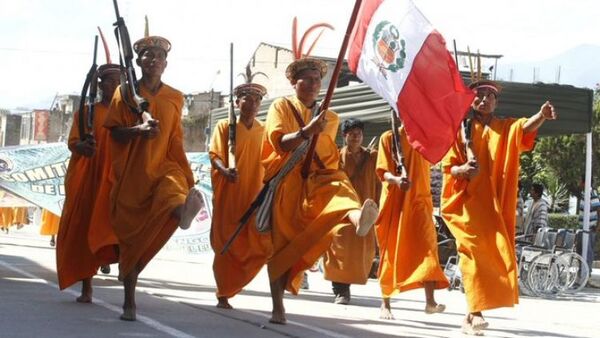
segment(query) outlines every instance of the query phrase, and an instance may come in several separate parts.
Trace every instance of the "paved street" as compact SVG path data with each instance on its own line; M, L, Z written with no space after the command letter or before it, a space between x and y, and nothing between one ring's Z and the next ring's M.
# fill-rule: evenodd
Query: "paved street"
M215 289L211 266L211 255L185 255L162 252L140 276L137 298L138 321L134 323L120 321L118 317L122 300L122 287L116 278L117 265L113 265L110 275L100 275L94 281L94 304L78 304L74 300L79 291L79 286L60 292L57 287L54 250L48 244L48 238L39 236L36 227L28 226L0 236L0 337L245 337L443 337L462 337L460 326L465 308L464 296L459 292L443 290L436 293L437 301L447 305L447 313L427 316L424 312L424 293L420 290L404 293L394 298L392 304L396 320L386 321L378 319L379 310L378 283L371 279L366 286L352 286L352 304L347 306L333 305L330 284L323 280L320 273L309 273L310 289L297 297L285 295L289 324L284 326L268 324L271 306L267 277L264 269L243 293L230 300L235 310L216 309ZM520 305L515 308L494 310L484 313L492 328L486 332L486 337L599 337L600 289L587 288L578 294L553 300L522 298Z

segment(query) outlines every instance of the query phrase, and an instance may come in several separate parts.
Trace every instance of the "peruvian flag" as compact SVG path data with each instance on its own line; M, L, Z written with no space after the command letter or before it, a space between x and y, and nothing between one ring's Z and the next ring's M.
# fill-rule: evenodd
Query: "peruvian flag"
M432 164L440 161L456 138L457 131L474 97L474 93L464 85L453 58L446 48L445 41L410 0L363 0L352 35L348 55L349 68L378 94L388 102L402 119L410 144Z

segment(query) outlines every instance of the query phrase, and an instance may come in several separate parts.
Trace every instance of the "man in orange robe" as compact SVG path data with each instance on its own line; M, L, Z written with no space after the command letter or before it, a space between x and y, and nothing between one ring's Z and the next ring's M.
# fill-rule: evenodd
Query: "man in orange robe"
M337 114L329 110L324 114L312 116L319 106L316 101L321 85L321 81L327 70L326 64L321 60L310 58L302 58L291 63L286 70L286 76L294 87L296 93L295 97L277 99L273 102L267 114L265 140L263 144L262 156L265 167L265 182L274 177L292 156L295 151L301 151L310 141L313 136L319 135L315 153L320 159L312 161L308 178L303 178L301 173L302 161L298 163L281 180L273 196L271 215L273 250L273 255L268 264L273 308L271 322L283 325L286 321L283 300L284 289L296 295L304 275L303 271L310 267L330 246L336 225L343 226L350 223L354 225L359 236L366 235L374 223L378 212L376 203L368 198L361 207L359 198L346 174L339 169L339 154L335 142L335 138L339 121Z
M41 221L40 234L43 235L51 236L50 242L50 246L54 247L56 244L56 235L59 231L60 220L60 216L54 214L46 209L42 209L41 216Z
M7 234L9 231L10 226L12 226L14 217L14 208L10 207L2 207L4 208L0 208L0 222L1 222L0 226Z
M261 189L264 170L260 162L262 141L264 126L256 117L262 98L266 93L266 89L259 84L248 83L235 87L236 105L241 110L236 124L235 139L235 167L231 168L228 159L229 123L228 119L220 120L216 125L209 153L212 166L211 177L213 192L213 213L211 231L211 245L215 253L213 264L213 271L217 286L217 307L231 309L228 299L240 292L244 286L250 282L266 263L271 253L271 237L269 233L259 233L256 228L254 218L251 218L226 253L220 254L224 246L236 229L239 221Z
M26 207L15 207L13 210L14 213L13 218L13 224L16 224L18 228L20 228L24 225L29 224L28 212L28 208Z
M442 215L457 242L460 268L468 306L468 311L463 324L463 332L480 335L489 324L484 320L481 311L501 307L511 307L518 303L517 263L515 253L515 229L518 181L520 165L518 155L533 148L538 128L547 120L556 119L554 107L547 101L541 106L540 111L529 118L513 119L499 119L493 115L501 88L494 81L476 81L470 86L478 93L472 104L474 115L469 129L458 138L442 161L444 180L441 207Z
M334 304L349 304L351 297L350 284L366 284L375 257L376 245L375 230L371 229L364 238L357 236L354 227L350 226L337 227L330 247L323 256L324 270L324 279L332 281L332 288L335 295ZM367 199L378 201L381 185L375 171L377 151L372 151L362 146L364 125L360 120L352 118L343 122L342 127L342 132L346 145L340 151L340 167L348 176L362 203Z
M65 179L66 198L62 213L58 235L57 256L57 269L59 288L62 290L77 282L82 281L81 295L76 299L77 302L88 303L92 301L92 278L100 266L107 266L118 261L117 248L118 243L108 219L108 194L99 188L110 185L109 131L103 126L113 94L120 80L120 66L115 64L105 64L98 68L99 87L103 97L94 107L93 125L91 129L86 125L83 130L88 135L82 140L79 134L79 112L75 112L68 142L71 155ZM84 110L84 121L88 121L88 112Z
M138 40L133 47L138 56L136 62L143 72L139 85L139 94L149 102L148 111L152 115L134 113L128 103L131 99L122 96L126 88L118 88L114 95L104 126L111 131L111 143L112 168L115 179L110 198L110 219L119 242L119 280L124 282L124 300L122 320L136 321L135 289L138 275L168 240L177 228L187 229L202 206L201 193L194 186L193 176L183 148L183 133L181 123L181 112L183 105L183 94L162 82L161 77L167 65L167 54L172 44L163 37L151 36Z
M446 309L444 305L435 303L434 289L448 288L449 284L439 263L437 244L437 235L433 221L433 207L430 186L430 164L416 151L410 146L404 128L400 126L398 132L399 137L397 148L402 155L404 170L398 168L398 155L393 155L392 145L395 141L392 131L386 131L381 135L377 163L377 175L384 182L380 201L381 211L375 226L380 250L380 262L379 279L382 295L382 301L380 319L393 319L390 303L390 299L394 294L418 288L424 288L426 299L425 312L429 314L442 312Z

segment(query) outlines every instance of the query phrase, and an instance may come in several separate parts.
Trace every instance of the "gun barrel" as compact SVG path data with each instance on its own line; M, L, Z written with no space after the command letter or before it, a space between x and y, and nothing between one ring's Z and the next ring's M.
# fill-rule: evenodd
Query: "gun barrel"
M97 55L98 39L98 35L96 35L95 38L94 44L93 61L93 65L96 65L97 61Z
M121 16L120 16L117 0L113 0L114 7L116 15L117 21L118 24L119 20L122 20Z

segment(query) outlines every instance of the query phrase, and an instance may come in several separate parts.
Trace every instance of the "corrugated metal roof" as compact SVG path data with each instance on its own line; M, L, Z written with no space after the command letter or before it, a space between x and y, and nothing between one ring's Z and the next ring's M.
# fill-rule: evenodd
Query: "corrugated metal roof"
M548 84L532 84L498 81L503 88L496 111L496 116L507 117L528 117L537 112L542 104L547 100L551 101L558 110L559 120L545 123L539 131L539 135L553 135L579 133L588 133L591 129L593 91L566 85ZM365 122L365 142L389 129L389 105L376 94L365 84L336 88L330 107L339 114L341 121L352 117L359 118ZM211 126L213 130L217 120L227 118L227 107L212 110ZM258 116L258 120L264 120L269 107L275 98L263 100ZM325 93L324 89L319 97L320 100Z

